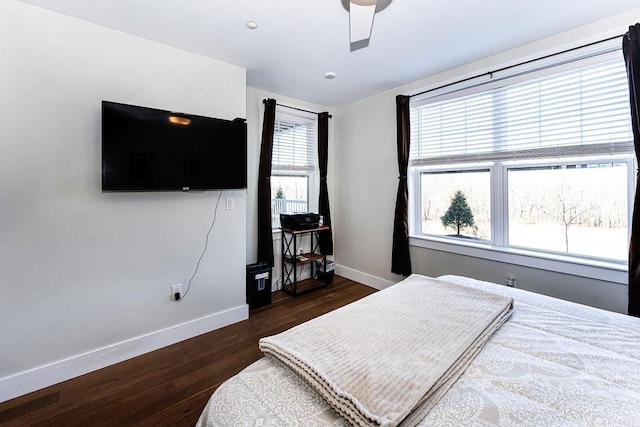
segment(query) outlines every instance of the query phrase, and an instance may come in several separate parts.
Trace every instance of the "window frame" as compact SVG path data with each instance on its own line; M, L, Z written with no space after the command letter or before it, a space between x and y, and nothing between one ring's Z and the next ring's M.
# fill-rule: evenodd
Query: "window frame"
M287 168L279 169L276 164L272 164L271 176L307 177L307 205L310 212L317 211L318 207L319 189L319 168L317 154L317 128L318 118L316 114L310 113L285 106L278 105L276 108L276 123L278 120L278 115L284 115L288 121L294 121L300 123L313 124L314 128L312 134L316 136L316 140L306 140L310 150L314 150L313 158L314 162L307 170L291 169ZM272 221L272 234L280 234L280 226L275 226ZM273 209L273 198L271 204ZM276 143L274 137L274 145Z
M419 161L409 165L409 242L412 246L521 266L612 282L627 285L628 267L626 262L517 247L508 246L509 218L507 170L511 167L525 165L553 166L573 163L580 160L590 163L607 163L616 162L627 163L627 184L628 218L627 235L631 234L631 220L635 192L637 164L635 154L626 149L622 152L588 152L583 155L561 155L557 153L548 158L543 156L522 160L501 159L472 161L468 159L451 159L451 163L439 165ZM421 213L422 208L421 173L428 171L459 171L466 169L490 169L491 179L491 217L492 227L490 244L442 236L422 234ZM564 72L571 69L608 60L614 55L621 56L619 48L606 47L606 52L596 53L592 52L582 57L564 59L557 65L549 61L541 67L538 63L530 68L515 69L512 76L500 76L496 79L489 78L482 82L466 83L452 86L445 91L439 89L424 97L412 101L412 108L418 108L431 103L454 99L505 85L515 84L529 80Z
M312 192L314 177L319 175L311 172L290 171L282 172L272 172L271 177L287 177L298 178L302 177L306 178L307 182L307 208L309 212L313 211L312 205L312 201L315 200L316 208L318 201L318 196L312 198ZM272 222L272 229L275 233L280 231L280 226L278 225L274 226ZM269 181L273 182L273 178ZM272 202L273 204L273 197ZM317 195L317 189L316 192Z
M621 284L627 284L628 267L626 261L618 261L572 254L565 254L549 251L508 245L509 222L508 189L507 175L509 168L521 166L552 166L569 165L577 163L627 163L627 178L628 224L631 224L632 207L635 193L635 172L637 168L637 162L633 154L626 155L609 155L513 161L505 161L443 165L439 166L420 166L409 169L409 227L410 245L418 247L522 266L535 268L583 277L593 278ZM439 172L473 170L486 170L490 171L491 200L492 242L488 243L422 233L421 221L422 201L421 174L425 172ZM627 234L630 239L631 227L627 226Z
M502 189L504 202L503 209L503 215L508 219L509 213L508 193L509 189L507 177L510 169L522 167L534 167L567 166L578 164L593 164L622 163L626 164L627 200L627 241L630 241L631 233L632 213L635 190L635 172L637 169L635 155L629 154L621 154L617 155L608 155L577 157L568 157L550 160L541 159L517 161L503 162L500 166L500 173L506 184ZM556 252L528 248L515 245L509 245L509 224L507 220L504 224L502 237L504 245L516 249L531 250L538 252L557 254ZM618 264L626 264L626 260L622 261L610 260L602 258L576 254L570 254L569 257L583 259L585 263L594 260L600 262Z
M409 215L413 230L410 225L410 236L422 237L423 236L440 238L452 241L461 241L453 237L449 237L426 233L422 233L422 225L421 221L422 215L422 181L421 177L423 173L434 173L479 172L488 171L490 175L490 184L491 230L491 242L495 241L494 236L494 201L492 196L493 188L494 164L486 162L481 163L468 163L453 165L423 166L412 169L409 173L409 192L414 195L414 200L419 200L421 203L414 203L413 215ZM415 192L411 193L413 187Z

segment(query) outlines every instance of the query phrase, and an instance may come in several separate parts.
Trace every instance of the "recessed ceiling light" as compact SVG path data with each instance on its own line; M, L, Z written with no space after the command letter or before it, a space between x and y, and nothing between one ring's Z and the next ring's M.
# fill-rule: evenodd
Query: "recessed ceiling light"
M254 21L247 21L245 25L246 25L246 27L253 30L258 28L258 24Z
M324 73L324 78L327 79L334 79L336 77L336 73L334 72L328 72Z

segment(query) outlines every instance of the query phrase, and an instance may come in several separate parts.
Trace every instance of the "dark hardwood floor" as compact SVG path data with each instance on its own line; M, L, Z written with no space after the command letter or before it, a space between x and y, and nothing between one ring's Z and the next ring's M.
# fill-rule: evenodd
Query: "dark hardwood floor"
M298 324L376 292L370 287L337 276L331 285L294 298L283 292L276 292L272 305L252 311L249 319L144 355L35 392L0 404L0 426L97 426L140 425L193 426L211 394L223 382L262 356L257 345L259 338L278 333Z

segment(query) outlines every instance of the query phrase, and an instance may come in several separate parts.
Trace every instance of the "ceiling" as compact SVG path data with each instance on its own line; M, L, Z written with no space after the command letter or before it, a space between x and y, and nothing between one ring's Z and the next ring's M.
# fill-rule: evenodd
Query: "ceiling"
M248 86L330 107L344 105L377 93L522 45L636 8L639 0L395 0L375 17L369 47L351 52L349 40L349 16L340 0L42 0L22 1L111 28L246 68ZM255 21L259 27L251 31L245 24L250 20ZM326 72L336 72L336 79L328 80L322 76Z

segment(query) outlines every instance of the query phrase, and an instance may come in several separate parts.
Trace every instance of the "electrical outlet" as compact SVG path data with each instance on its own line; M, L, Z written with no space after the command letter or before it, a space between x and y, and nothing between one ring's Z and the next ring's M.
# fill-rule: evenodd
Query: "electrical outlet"
M180 283L181 284L176 284L171 286L171 299L175 300L179 300L182 296L182 284ZM177 293L177 298L176 296Z
M235 209L235 202L234 198L227 198L226 201L226 210L231 211Z

